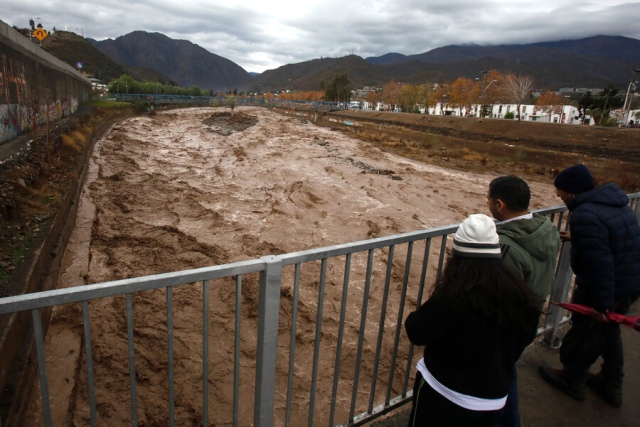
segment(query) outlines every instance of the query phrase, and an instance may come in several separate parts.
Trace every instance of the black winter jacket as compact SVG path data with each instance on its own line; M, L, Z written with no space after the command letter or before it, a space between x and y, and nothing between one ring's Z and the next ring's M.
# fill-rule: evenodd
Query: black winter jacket
M571 213L570 225L572 249L571 264L576 277L576 284L590 296L592 306L601 312L614 308L614 297L640 294L640 228L637 218L629 205L629 197L613 183L607 183L588 192L579 195L567 205Z
M427 300L419 309L408 316L405 322L405 328L410 341L415 345L424 346L424 362L430 373L442 384L451 390L468 395L488 399L496 399L505 397L513 380L513 367L527 345L535 338L537 315L531 317L528 322L532 326L524 330L514 327L502 327L484 324L471 315L457 314L452 311L448 303Z

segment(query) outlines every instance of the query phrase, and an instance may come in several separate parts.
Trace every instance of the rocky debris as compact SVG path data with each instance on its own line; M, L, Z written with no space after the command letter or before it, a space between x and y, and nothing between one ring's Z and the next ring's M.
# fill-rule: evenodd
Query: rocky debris
M215 133L222 136L227 136L232 135L233 131L229 129L224 129L216 126L212 126L206 129L210 132Z
M379 169L375 169L374 167L374 169L362 171L361 173L364 174L369 174L388 175L393 175L396 173L395 172L391 170Z
M228 112L218 112L213 114L209 117L201 121L206 126L210 126L209 131L225 136L227 136L234 132L242 132L258 123L258 119L254 116L253 116L239 112L232 113Z

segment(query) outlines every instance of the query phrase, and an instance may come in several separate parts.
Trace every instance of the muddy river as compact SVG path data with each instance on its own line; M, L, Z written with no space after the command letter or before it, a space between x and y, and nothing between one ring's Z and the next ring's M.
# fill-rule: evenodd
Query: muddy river
M114 126L95 147L72 238L65 257L59 281L61 288L215 265L458 223L471 213L487 213L486 194L492 175L457 172L386 153L347 134L258 108L237 108L232 116L228 109L200 108L164 112L130 119ZM131 423L125 298L118 296L89 302L99 426L123 426ZM54 425L90 425L80 304L55 308L45 345ZM133 294L139 426L165 426L168 421L166 294L165 289ZM177 286L174 290L176 426L202 425L202 284ZM235 281L231 279L210 282L209 421L215 426L232 425ZM307 425L318 294L319 264L303 266L297 327L291 425ZM340 313L344 259L329 261L323 312L323 330L314 422L328 424L336 341ZM347 422L360 322L366 253L353 256L336 416L336 422ZM243 276L240 394L240 425L252 424L258 278ZM388 250L376 251L356 413L366 412L377 338ZM276 392L275 425L284 425L292 306L293 270L284 270ZM385 331L375 404L382 403L386 391L406 250L398 247L394 257L390 299L385 320ZM415 307L423 248L415 247L405 314ZM551 186L532 182L532 209L559 205ZM27 425L42 425L39 389L35 389ZM409 344L403 332L395 378L403 378ZM428 282L433 282L440 243L432 243ZM393 381L394 396L401 391L402 380Z

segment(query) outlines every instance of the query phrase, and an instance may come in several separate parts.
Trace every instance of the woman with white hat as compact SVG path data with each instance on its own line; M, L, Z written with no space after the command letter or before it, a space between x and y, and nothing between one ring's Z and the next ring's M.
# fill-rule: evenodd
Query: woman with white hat
M436 282L430 298L417 310L407 317L405 327L410 340L414 345L425 346L423 358L418 362L410 426L492 426L505 404L508 391L514 375L513 366L525 348L534 338L539 313L534 297L518 276L502 263L499 240L493 220L485 215L478 214L469 216L460 226L453 240L453 254L449 259L440 280Z

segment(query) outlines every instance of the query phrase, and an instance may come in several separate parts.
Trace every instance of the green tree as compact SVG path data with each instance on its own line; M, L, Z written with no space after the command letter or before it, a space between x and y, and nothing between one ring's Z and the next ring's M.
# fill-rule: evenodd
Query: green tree
M400 97L402 110L406 112L415 112L416 108L420 105L424 105L425 99L425 86L419 85L404 85L401 92Z
M587 91L582 97L579 101L579 108L582 109L587 109L592 108L595 104L595 100L590 91Z
M350 99L352 87L348 77L348 72L342 72L337 74L328 82L321 81L320 86L324 93L324 100L332 102L348 102Z
M608 103L610 107L618 107L622 106L616 102L616 97L619 92L612 84L609 84L599 93L596 104L600 104L599 100L604 98L604 103L602 109L598 122L599 126L602 122L603 118L608 118L610 112L607 108Z

